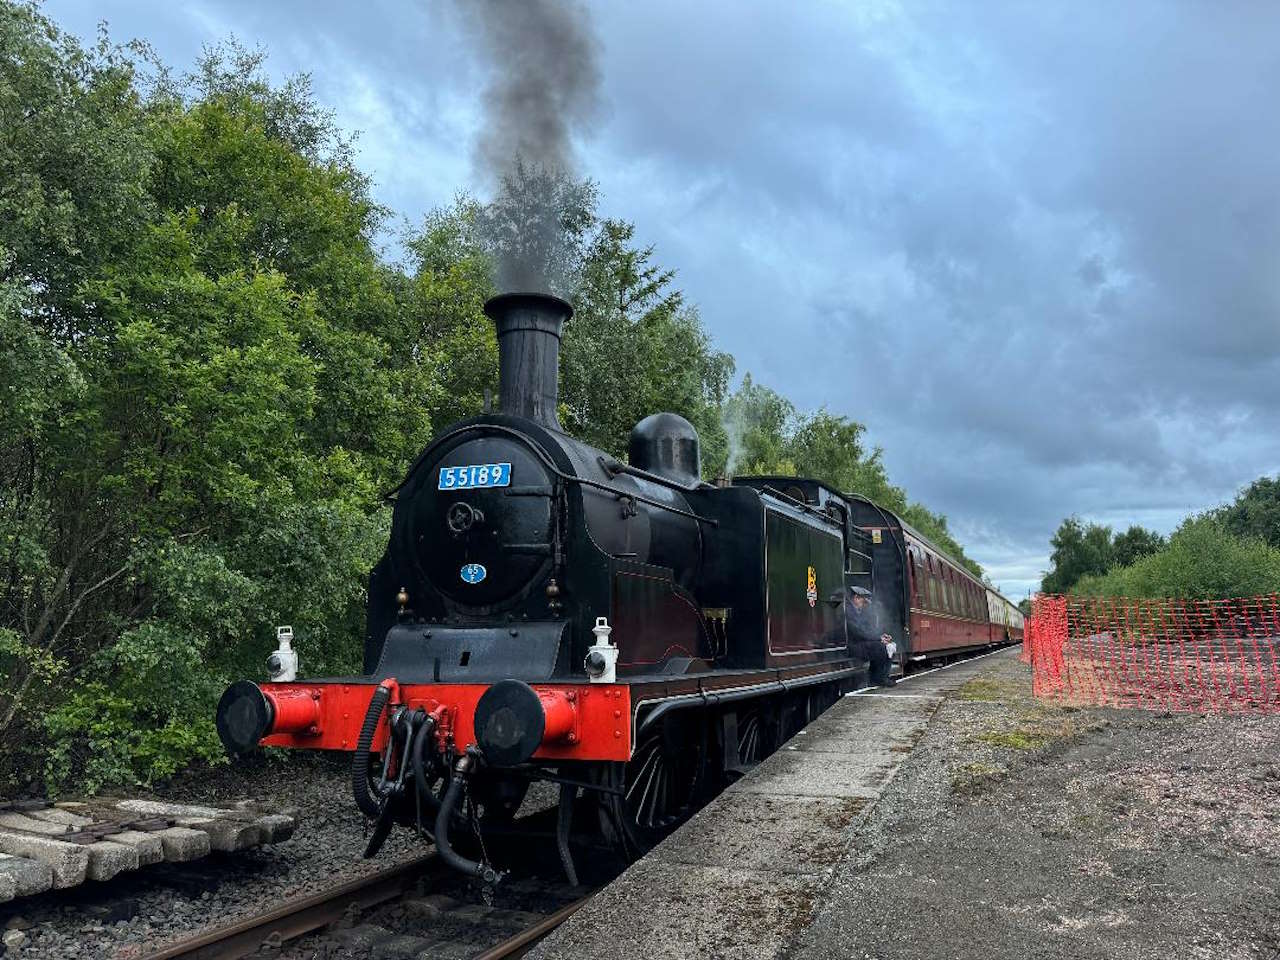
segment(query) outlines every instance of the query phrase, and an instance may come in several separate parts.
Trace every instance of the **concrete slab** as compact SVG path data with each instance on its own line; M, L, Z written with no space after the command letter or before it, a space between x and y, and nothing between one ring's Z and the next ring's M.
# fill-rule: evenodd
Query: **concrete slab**
M729 792L797 797L821 797L875 799L891 777L902 755L876 750L873 756L863 757L847 753L825 754L818 760L813 753L783 748L766 759L747 777L731 787Z
M626 884L614 883L594 897L591 904L529 955L533 957L603 956L643 958L647 960L700 960L711 957L727 960L766 960L780 955L793 934L810 920L821 879L813 874L778 874L747 869L677 865L646 857L628 870Z
M663 863L746 869L777 873L817 874L837 861L844 848L839 839L861 817L867 801L854 798L797 797L735 793L723 795L718 802L685 825L650 855Z
M6 813L0 815L0 828L5 828L17 831L23 831L48 836L57 836L71 832L73 828L66 824L54 823L38 819L26 814Z
M293 817L281 814L258 814L253 821L263 835L262 843L278 843L290 839L296 829L296 821Z
M286 815L267 813L252 809L226 809L206 806L139 800L126 800L116 804L117 809L136 815L171 817L180 825L206 829L190 821L205 821L210 820L241 825L234 833L227 828L219 828L219 839L215 840L214 849L240 849L262 843L282 842L292 836L296 825L295 818ZM242 843L242 846L222 847L218 843Z
M51 868L45 863L25 857L18 857L0 853L0 873L12 880L15 890L15 896L28 896L49 890L53 884L53 876Z
M71 812L66 809L52 807L44 810L34 811L27 814L30 818L64 826L74 830L89 826L94 822L92 818Z
M108 835L105 839L111 842L131 847L137 852L140 866L145 866L164 861L163 842L157 834L140 831L121 831L123 832Z
M0 828L0 853L36 860L50 867L52 875L52 887L60 889L78 885L84 881L89 867L89 854L87 846L60 841L51 837L20 833Z
M165 860L169 862L188 862L208 855L211 849L210 837L206 832L175 826L158 831L153 835L160 839Z
M89 856L89 860L86 875L89 879L102 881L108 880L122 872L139 869L140 861L139 853L134 847L109 841L100 841L86 846Z
M243 823L229 820L177 817L175 821L177 826L199 831L205 833L209 838L211 849L223 852L234 852L259 846L262 841L262 833L254 823Z

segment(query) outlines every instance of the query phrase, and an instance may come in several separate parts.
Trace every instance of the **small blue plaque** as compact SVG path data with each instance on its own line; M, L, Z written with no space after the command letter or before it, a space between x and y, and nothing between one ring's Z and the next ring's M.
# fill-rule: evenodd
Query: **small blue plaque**
M460 573L461 579L465 582L473 585L481 582L487 577L487 571L484 565L477 563L469 563L462 566Z

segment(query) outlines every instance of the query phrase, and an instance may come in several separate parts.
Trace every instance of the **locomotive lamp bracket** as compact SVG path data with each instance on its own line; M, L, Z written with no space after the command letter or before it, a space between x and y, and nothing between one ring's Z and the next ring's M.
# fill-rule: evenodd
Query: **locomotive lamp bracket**
M612 628L605 617L598 617L592 631L597 641L588 649L584 662L584 668L591 683L616 683L616 665L619 652L618 648L610 639Z
M277 637L278 647L267 659L267 669L269 680L273 682L293 682L297 676L299 665L298 654L292 647L293 635L293 627L287 626L277 626Z

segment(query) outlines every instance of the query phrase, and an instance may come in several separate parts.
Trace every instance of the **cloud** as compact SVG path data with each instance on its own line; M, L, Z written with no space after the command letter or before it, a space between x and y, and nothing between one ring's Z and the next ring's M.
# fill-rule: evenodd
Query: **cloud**
M1137 520L1167 531L1186 513L1220 502L1257 475L1280 470L1280 180L1280 135L1272 118L1280 74L1280 6L1164 4L864 3L845 6L653 2L593 6L608 113L579 152L612 214L626 216L678 276L718 342L754 375L806 406L825 405L866 422L898 483L949 518L971 551L1009 591L1021 595L1047 563L1047 537L1071 513L1121 526ZM468 183L483 80L438 4L327 4L310 9L206 0L203 19L172 17L166 7L50 2L48 12L83 33L105 16L118 36L146 35L166 57L184 63L216 24L272 49L275 70L311 70L319 93L361 137L362 161L379 182L379 198L412 220Z

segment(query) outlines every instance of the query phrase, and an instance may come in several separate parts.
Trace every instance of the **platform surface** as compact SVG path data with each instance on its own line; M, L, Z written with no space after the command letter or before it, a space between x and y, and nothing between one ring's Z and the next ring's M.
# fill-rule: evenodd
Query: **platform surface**
M546 958L591 955L660 958L729 957L758 958L778 955L812 915L818 896L864 821L923 733L944 696L984 669L986 660L979 659L900 682L892 689L873 689L846 696L595 897L591 905L545 941L531 956ZM995 656L1017 656L1013 650Z
M1235 957L1280 956L1280 909L1271 893L1280 882L1280 718L1164 716L1134 711L1061 709L1032 699L1028 671L1012 648L901 682L891 690L864 691L844 698L615 881L530 955L541 958L600 956L669 960L684 958L916 958Z

